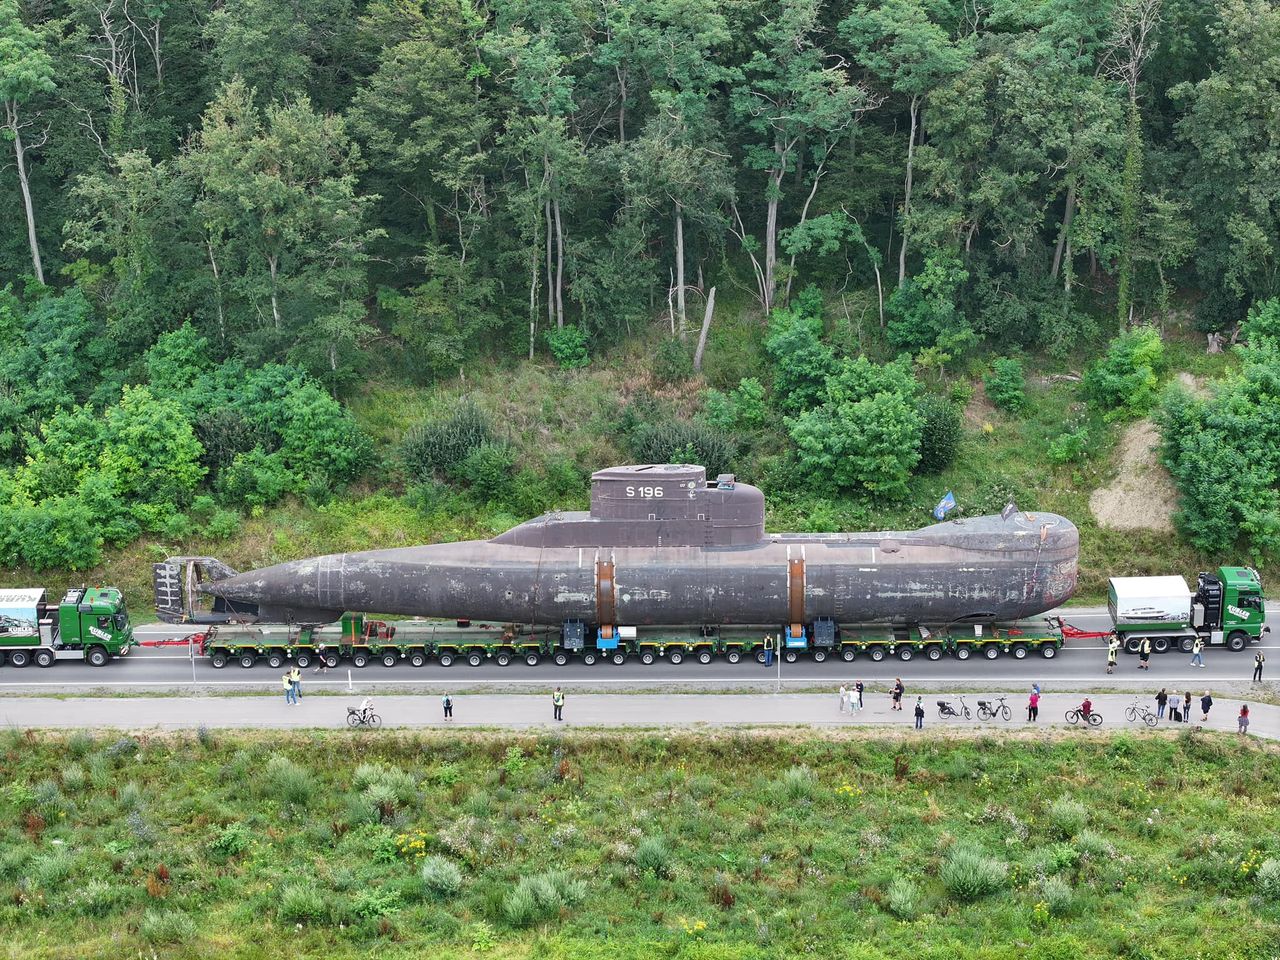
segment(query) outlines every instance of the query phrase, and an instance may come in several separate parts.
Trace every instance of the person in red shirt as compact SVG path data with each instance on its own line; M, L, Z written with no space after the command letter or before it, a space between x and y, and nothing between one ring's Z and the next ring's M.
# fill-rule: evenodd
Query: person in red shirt
M1090 699L1086 697L1086 698L1082 703L1080 709L1081 714L1087 721L1090 716L1092 709L1092 703Z
M1028 709L1028 714L1027 718L1028 722L1032 722L1038 719L1038 706L1040 698L1040 694L1035 688L1029 696L1027 711Z

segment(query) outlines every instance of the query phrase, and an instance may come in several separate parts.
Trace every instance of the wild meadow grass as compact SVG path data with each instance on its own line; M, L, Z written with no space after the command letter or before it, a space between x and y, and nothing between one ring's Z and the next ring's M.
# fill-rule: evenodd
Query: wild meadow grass
M287 734L44 735L0 733L0 923L9 957L365 957L780 958L811 954L848 958L1270 957L1280 939L1280 757L1274 747L1221 735L932 739L780 733L507 735L479 733Z

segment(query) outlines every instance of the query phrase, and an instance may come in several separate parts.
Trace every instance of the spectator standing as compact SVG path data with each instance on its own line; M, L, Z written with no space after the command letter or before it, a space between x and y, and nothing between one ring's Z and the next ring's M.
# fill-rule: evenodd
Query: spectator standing
M923 721L925 714L921 696L918 696L914 710L915 724L915 729L921 730L923 726Z
M902 707L901 702L904 691L904 686L900 678L896 678L891 693L891 709L901 711Z
M1166 708L1168 701L1168 695L1165 688L1162 687L1156 696L1157 710L1157 719L1164 719Z
M1247 734L1249 723L1249 706L1246 704L1241 707L1237 720L1238 726L1238 732L1243 735Z
M445 693L442 698L442 703L444 718L445 721L451 721L453 718L453 702L451 696L447 693Z
M1252 681L1258 683L1262 681L1263 677L1263 667L1265 663L1265 655L1259 650L1255 655Z
M553 718L557 721L563 721L562 713L565 701L565 695L558 686L553 693L552 699L553 705Z
M1191 710L1192 698L1192 692L1188 689L1184 694L1183 717L1183 723L1189 722Z
M1037 688L1033 687L1032 691L1029 697L1027 709L1027 716L1028 722L1035 722L1038 718L1038 710L1040 695Z
M1204 643L1202 638L1197 636L1193 642L1192 647L1192 657L1189 665L1204 667L1203 656L1203 651Z
M772 665L774 653L773 652L773 639L771 635L766 635L764 642L764 655L765 657L764 664L767 668Z
M294 688L295 699L300 701L302 694L301 690L302 676L301 670L295 665L290 671L289 675Z
M1182 702L1181 697L1175 688L1170 695L1168 709L1171 722L1181 722L1182 718Z
M1207 721L1210 710L1213 704L1213 700L1211 696L1210 691L1206 690L1200 701L1202 713L1202 722Z
M844 713L848 710L849 704L849 690L843 683L839 688L839 712Z
M290 704L297 705L295 689L290 673L286 672L282 676L281 680L285 695L286 704Z
M1120 645L1118 638L1112 632L1107 645L1107 673L1112 674L1115 668L1117 662L1118 652Z
M863 699L864 687L863 681L858 680L854 685L854 691L856 695L857 706L858 710L863 709L864 705Z
M1139 669L1144 669L1149 670L1149 665L1150 655L1152 651L1152 643L1150 637L1143 639L1140 645L1139 652Z

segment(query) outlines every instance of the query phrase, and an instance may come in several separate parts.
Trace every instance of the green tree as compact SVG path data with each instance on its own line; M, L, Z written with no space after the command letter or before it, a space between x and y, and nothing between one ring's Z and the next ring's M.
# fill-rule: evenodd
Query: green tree
M1107 413L1108 419L1142 416L1151 410L1159 395L1160 380L1167 366L1163 342L1158 331L1151 327L1140 327L1123 333L1112 341L1105 356L1087 368L1084 379L1084 391L1090 403Z

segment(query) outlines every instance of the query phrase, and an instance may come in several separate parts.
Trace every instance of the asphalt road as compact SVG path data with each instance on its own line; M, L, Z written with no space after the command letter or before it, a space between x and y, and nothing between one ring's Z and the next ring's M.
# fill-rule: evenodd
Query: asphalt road
M929 661L918 655L907 663L890 657L877 664L863 655L851 664L832 659L820 664L806 658L768 668L750 660L731 665L719 659L703 666L692 659L676 666L661 660L647 667L634 658L621 668L604 662L588 667L575 660L560 668L545 660L535 668L518 661L502 668L490 662L474 668L460 662L446 669L432 662L419 669L403 663L389 669L376 662L360 670L345 663L326 673L305 670L304 682L312 686L344 688L352 681L358 689L423 686L428 689L461 688L476 685L546 686L552 684L599 687L667 685L724 687L837 685L844 680L886 683L899 676L916 683L995 683L1012 688L1035 681L1048 685L1095 683L1121 687L1132 683L1168 685L1180 689L1250 681L1254 646L1236 654L1219 647L1205 650L1205 668L1190 667L1188 655L1176 652L1152 656L1150 671L1138 670L1136 656L1121 655L1116 674L1105 674L1105 645L1102 640L1069 641L1052 661L1033 654L1021 662L1012 658ZM102 668L62 660L49 669L0 667L0 693L131 689L275 689L280 674L262 662L247 670L234 664L216 670L204 658L191 659L183 647L140 648ZM1075 608L1063 612L1069 623L1086 630L1109 629L1110 620L1103 608ZM186 628L157 624L134 628L139 639L185 636ZM1280 629L1261 646L1274 673L1280 669ZM1280 622L1280 606L1268 610L1269 619Z

